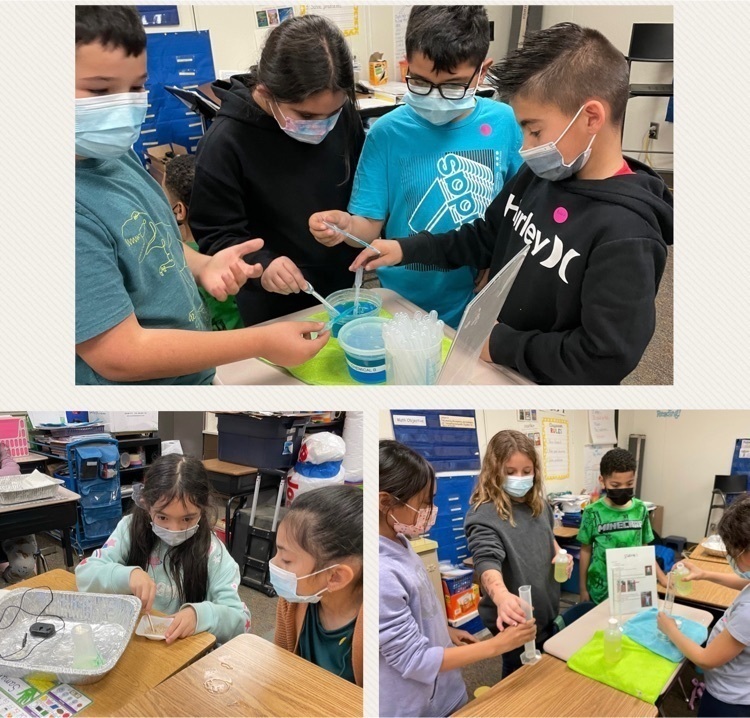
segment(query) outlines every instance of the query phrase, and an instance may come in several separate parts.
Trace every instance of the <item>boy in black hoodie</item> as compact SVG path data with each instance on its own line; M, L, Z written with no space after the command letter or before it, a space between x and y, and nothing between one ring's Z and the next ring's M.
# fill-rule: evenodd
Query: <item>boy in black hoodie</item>
M482 359L509 366L540 384L617 384L636 367L653 333L655 322L654 300L673 238L672 197L662 179L648 166L621 155L621 131L628 95L628 67L624 56L599 32L567 22L538 32L493 68L490 78L502 99L510 103L525 135L522 157L526 162L489 207L483 219L438 236L424 231L405 242L377 240L373 243L383 254L375 260L366 249L351 267L366 263L367 269L402 264L489 267L495 275L525 244L531 247L483 351Z

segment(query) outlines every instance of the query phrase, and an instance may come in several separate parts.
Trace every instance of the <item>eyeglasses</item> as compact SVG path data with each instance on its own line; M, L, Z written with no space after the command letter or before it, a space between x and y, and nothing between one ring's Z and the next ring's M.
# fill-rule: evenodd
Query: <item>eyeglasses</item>
M409 75L406 76L406 83L409 91L416 95L420 95L425 96L430 94L433 89L437 89L440 94L444 99L457 100L464 98L474 79L480 68L478 67L474 72L466 84L451 82L436 84L422 78L413 77Z

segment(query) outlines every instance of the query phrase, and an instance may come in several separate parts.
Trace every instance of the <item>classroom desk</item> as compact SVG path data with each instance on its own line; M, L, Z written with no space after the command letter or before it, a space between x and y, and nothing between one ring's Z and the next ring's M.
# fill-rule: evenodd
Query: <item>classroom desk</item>
M70 529L77 522L77 506L79 495L59 485L55 499L0 506L0 540L18 537L31 533L56 530L60 530L62 537L61 541L64 552L66 566L71 569L74 565L70 535Z
M81 686L80 690L95 702L78 715L110 716L134 697L145 693L205 654L215 643L215 636L204 632L178 641L168 647L164 641L153 641L133 634L130 642L114 668L98 682ZM60 569L56 569L16 584L11 588L39 587L46 586L59 591L76 591L75 575Z
M125 717L168 716L238 717L257 716L363 716L363 689L255 635L245 634L235 638L155 688L142 695L134 694L134 699L113 715ZM206 670L214 670L232 680L229 690L221 694L212 694L203 686Z
M710 581L692 581L692 591L687 596L675 595L675 603L704 607L727 609L740 592L738 590L721 586ZM701 560L690 560L694 565L706 571L732 574L734 572L727 562L723 564ZM659 594L665 594L664 587L658 586Z
M566 662L593 637L594 632L598 630L604 630L610 617L609 598L585 614L548 640L543 644L544 651L561 660ZM710 612L686 605L674 604L673 615L690 619L708 628L713 618ZM676 664L674 671L665 685L662 695L667 691L681 671L685 658L680 663ZM663 606L663 601L659 601L659 608Z
M19 457L14 457L14 461L19 465L22 474L32 473L34 470L38 470L45 474L48 457L32 452L31 452L25 456Z
M454 717L527 716L551 716L556 717L573 716L606 717L624 716L650 718L658 714L657 707L577 673L568 668L564 662L550 655L543 655L542 659L534 665L524 666L455 713Z
M560 526L553 529L554 536L558 538L576 538L580 528Z
M699 543L689 556L690 560L697 560L728 565L726 557L709 555ZM707 537L705 537L700 541L705 541Z
M267 364L259 359L250 359L217 367L217 377L219 383L227 385L303 385L305 384L291 375L283 368ZM477 385L528 385L532 382L509 368L490 364L478 359L473 376L466 384ZM383 297L383 309L393 314L399 311L411 313L418 311L419 307L391 290L377 288L372 290ZM259 325L263 326L282 321L295 321L304 320L317 313L325 311L323 305L318 305ZM445 335L452 339L455 335L455 329L445 326Z

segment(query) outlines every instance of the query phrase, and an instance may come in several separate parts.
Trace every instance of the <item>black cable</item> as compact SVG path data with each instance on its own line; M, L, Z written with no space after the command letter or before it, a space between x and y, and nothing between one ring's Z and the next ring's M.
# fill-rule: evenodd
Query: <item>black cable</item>
M5 630L11 627L15 622L21 612L35 617L37 621L44 617L58 620L62 622L61 632L65 630L66 624L65 620L61 616L54 614L50 614L46 612L54 599L54 594L52 590L49 586L42 586L40 587L32 587L25 589L18 606L14 605L6 606L0 615L0 630ZM27 610L23 608L23 602L29 590L46 589L50 592L50 599L44 606L40 612L36 613ZM17 658L11 658L26 648L29 634L25 632L21 648L6 656L0 654L0 659L11 662L15 662L25 660L37 646L50 639L43 638L33 645L24 656ZM12 620L6 625L2 625L7 613L11 609L16 609L16 612Z

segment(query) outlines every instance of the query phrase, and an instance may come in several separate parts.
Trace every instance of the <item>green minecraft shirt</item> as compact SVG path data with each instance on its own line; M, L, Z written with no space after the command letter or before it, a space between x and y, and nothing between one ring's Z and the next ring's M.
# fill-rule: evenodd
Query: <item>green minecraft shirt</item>
M586 583L591 600L598 604L607 599L608 591L606 549L636 547L649 544L654 538L645 504L637 498L633 498L628 508L610 507L602 498L584 509L577 539L582 544L592 544L592 553Z

